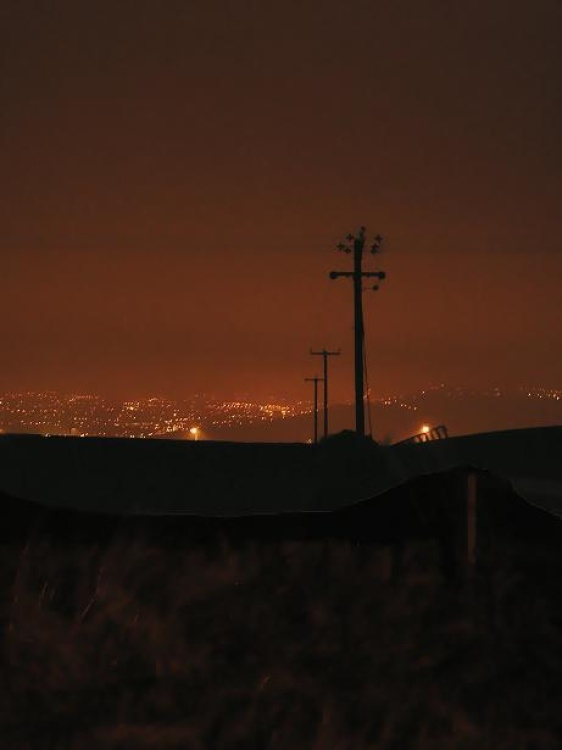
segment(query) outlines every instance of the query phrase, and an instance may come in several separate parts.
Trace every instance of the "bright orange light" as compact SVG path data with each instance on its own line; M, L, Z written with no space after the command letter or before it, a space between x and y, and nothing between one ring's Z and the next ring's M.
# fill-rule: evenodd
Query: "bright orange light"
M423 426L422 424L421 432L425 434L429 433L431 428L430 427L429 425L425 424Z
M198 436L200 431L198 427L191 427L189 431L191 435L192 435L194 440L198 440Z

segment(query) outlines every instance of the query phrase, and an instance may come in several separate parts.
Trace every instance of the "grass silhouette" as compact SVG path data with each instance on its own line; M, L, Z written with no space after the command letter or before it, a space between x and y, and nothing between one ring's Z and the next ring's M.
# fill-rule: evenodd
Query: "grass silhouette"
M0 683L0 722L5 745L12 750L38 748L132 750L279 748L406 750L559 748L562 734L560 669L562 665L557 550L531 540L507 538L496 542L493 566L477 572L470 585L445 579L439 565L439 546L434 539L409 540L403 545L357 543L344 539L234 539L220 530L186 544L180 535L154 533L149 518L142 525L113 524L100 534L59 537L39 522L19 540L7 538L1 548L4 579L2 614L4 637Z

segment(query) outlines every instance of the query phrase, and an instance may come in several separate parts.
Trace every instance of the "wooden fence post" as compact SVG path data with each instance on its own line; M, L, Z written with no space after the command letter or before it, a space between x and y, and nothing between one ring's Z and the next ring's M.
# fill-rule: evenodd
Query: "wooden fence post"
M465 497L466 499L466 554L467 572L473 572L476 562L477 522L477 490L478 478L475 471L470 470L466 477Z

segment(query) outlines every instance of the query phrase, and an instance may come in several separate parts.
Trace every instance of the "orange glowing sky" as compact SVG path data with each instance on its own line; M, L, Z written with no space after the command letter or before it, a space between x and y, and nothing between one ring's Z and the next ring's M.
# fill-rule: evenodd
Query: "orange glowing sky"
M361 224L386 237L386 252L365 264L389 274L380 291L364 296L370 382L374 393L399 393L437 383L562 385L561 328L562 59L559 52L562 6L554 0L383 3L361 0L312 2L96 0L21 1L1 9L0 220L0 339L2 346L0 390L47 389L129 396L160 394L178 398L202 390L223 397L236 393L311 398L303 378L320 372L320 363L308 355L309 348L342 348L342 357L331 363L332 399L353 398L351 288L345 280L329 281L328 271L351 266L334 245Z

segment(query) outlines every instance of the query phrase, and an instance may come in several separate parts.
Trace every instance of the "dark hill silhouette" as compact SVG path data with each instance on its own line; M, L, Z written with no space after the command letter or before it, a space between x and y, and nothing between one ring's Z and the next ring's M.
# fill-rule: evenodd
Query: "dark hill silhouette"
M277 512L228 515L212 515L196 513L169 514L104 512L47 506L41 503L2 496L0 500L3 522L0 540L4 543L23 542L31 533L45 535L60 544L92 543L107 544L115 534L151 539L161 546L204 542L224 536L235 545L253 540L277 542L340 539L356 544L399 545L410 540L435 539L447 561L462 554L465 517L465 470L457 469L415 478L378 496L326 511ZM484 558L490 553L491 539L520 539L535 543L561 544L562 540L562 522L546 511L518 497L507 483L480 472L478 500L478 532ZM458 555L455 549L457 545L462 550Z
M217 515L333 509L376 496L415 477L456 468L473 467L509 481L522 496L554 512L562 512L562 470L558 461L562 445L562 427L551 427L475 435L436 441L422 445L378 446L368 439L358 443L346 433L317 445L137 440L110 438L78 438L0 435L0 492L54 506L66 506L98 511L158 513L182 512Z

